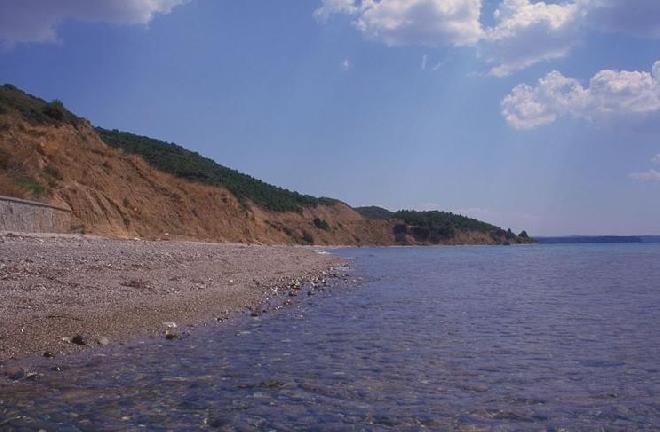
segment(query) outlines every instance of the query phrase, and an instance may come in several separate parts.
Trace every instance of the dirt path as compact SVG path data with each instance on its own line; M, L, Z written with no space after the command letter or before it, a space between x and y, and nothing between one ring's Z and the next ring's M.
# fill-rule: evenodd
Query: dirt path
M323 272L343 262L337 258L305 247L237 245L179 242L152 242L108 239L88 236L38 235L18 236L4 233L0 238L0 360L50 353L54 355L99 344L123 342L144 335L164 335L165 322L193 325L228 316L233 312L256 306L276 287L287 288L297 279L310 280L323 277ZM63 340L80 334L86 347Z

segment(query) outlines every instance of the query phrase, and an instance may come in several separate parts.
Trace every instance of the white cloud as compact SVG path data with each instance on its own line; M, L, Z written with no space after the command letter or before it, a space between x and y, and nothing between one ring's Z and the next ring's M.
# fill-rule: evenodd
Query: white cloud
M353 25L369 39L380 41L389 46L416 45L431 46L470 46L475 44L482 35L480 20L481 0L329 0L323 0L321 6L313 13L319 20L324 21L334 14L344 14L353 16Z
M332 15L341 14L352 15L358 13L360 9L354 0L322 0L322 5L314 11L314 15L319 21L326 22Z
M660 37L660 0L500 0L494 16L495 24L491 27L485 27L479 19L484 0L322 0L321 6L313 13L322 23L337 13L351 16L355 27L368 38L382 42L389 46L413 45L428 46L477 46L479 55L490 67L490 75L505 76L540 62L554 60L568 55L573 47L581 42L590 31L613 31L647 37Z
M604 118L638 116L660 113L660 60L654 64L652 72L601 70L593 77L586 88L576 79L564 77L560 72L553 71L539 80L535 87L523 83L515 87L510 94L505 97L501 103L502 115L515 129L530 129L552 123L561 117L569 117L595 120Z
M629 174L629 177L634 180L641 181L660 181L660 171L654 170L656 169L652 169L644 172L638 172Z
M350 61L351 60L347 58L343 60L340 65L342 70L345 71L347 71L351 69L352 67L352 62Z
M548 4L542 1L533 3L528 0L504 0L495 12L496 25L486 30L484 37L479 45L480 54L486 62L494 65L490 71L491 76L506 76L515 71L526 68L536 63L562 57L567 54L578 39L578 34L580 30L579 21L582 14L580 7L576 3L558 4Z
M175 7L185 3L189 0L39 0L23 0L17 1L7 0L0 2L0 44L9 48L17 43L36 42L41 43L58 42L57 29L58 25L67 20L74 20L90 22L103 22L121 24L148 24L156 14L167 14Z

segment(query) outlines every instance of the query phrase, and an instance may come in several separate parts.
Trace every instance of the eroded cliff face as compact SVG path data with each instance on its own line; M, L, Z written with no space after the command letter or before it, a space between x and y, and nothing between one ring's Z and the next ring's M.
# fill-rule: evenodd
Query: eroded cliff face
M324 244L356 245L365 244L385 245L394 243L391 222L368 220L343 203L304 208L301 212L269 212L250 203L243 204L228 190L184 180L155 170L139 157L126 155L106 145L86 120L77 123L43 124L27 121L19 115L3 115L0 119L0 194L39 200L72 209L72 231L120 237L137 237L153 239L175 238L225 242Z

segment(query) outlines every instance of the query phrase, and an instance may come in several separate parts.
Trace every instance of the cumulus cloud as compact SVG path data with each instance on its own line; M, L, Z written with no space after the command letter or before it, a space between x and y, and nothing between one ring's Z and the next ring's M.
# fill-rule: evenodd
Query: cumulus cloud
M496 25L486 30L479 47L481 55L487 63L493 64L489 74L496 76L505 76L539 62L563 57L568 53L578 39L581 27L579 22L583 12L577 3L557 4L547 4L542 1L533 3L528 0L504 0L495 12Z
M580 0L553 2L530 0L503 0L495 12L495 26L486 29L479 45L482 57L489 63L494 64L490 71L491 76L506 76L537 63L560 58L568 55L572 48L583 39L588 32L593 30L609 32L618 32L652 38L660 37L660 1L654 0Z
M638 172L629 174L629 177L634 180L641 181L660 181L660 171L654 170L656 169L652 169L644 172Z
M18 43L32 42L45 43L58 41L57 28L60 23L67 20L74 20L90 22L103 22L121 24L148 24L156 14L167 14L175 7L185 3L189 0L57 0L22 0L18 1L0 1L0 44L8 48Z
M550 72L534 86L523 84L517 86L503 100L501 104L502 114L509 124L518 129L531 129L552 123L561 117L569 117L593 120L607 118L651 115L660 113L660 60L653 65L652 72L601 70L591 79L586 88L576 79L566 77L557 71Z
M434 46L452 45L477 47L479 55L490 67L490 74L494 76L505 76L540 62L553 60L566 56L576 44L581 42L590 31L613 31L647 37L660 37L660 0L539 0L498 0L498 5L494 13L494 23L492 27L485 26L480 19L484 0L322 0L321 6L313 14L323 23L335 14L351 15L353 24L365 37L393 46L409 45Z
M452 45L457 46L470 46L475 44L482 35L480 19L481 0L323 0L321 6L313 13L321 22L336 14L345 14L353 17L353 24L365 37L382 42L389 46L415 45L432 46Z

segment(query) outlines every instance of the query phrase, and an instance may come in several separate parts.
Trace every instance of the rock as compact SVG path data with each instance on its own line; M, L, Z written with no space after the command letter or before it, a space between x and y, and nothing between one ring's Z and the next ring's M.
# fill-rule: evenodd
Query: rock
M177 328L177 324L174 322L163 322L163 325L169 329L172 329Z
M23 368L19 367L10 367L5 369L4 374L6 377L12 380L19 380L25 378L27 373L26 372Z
M173 333L166 332L165 337L168 340L173 340L178 338L178 335L177 335Z
M56 356L51 352L47 351L43 353L43 357L48 358L53 358Z
M109 345L110 343L110 342L109 338L102 336L103 337L99 337L97 340L98 345L105 346Z
M70 343L77 345L84 346L82 345L87 345L87 343L85 339L80 335L75 335L75 336L71 338L71 342Z

